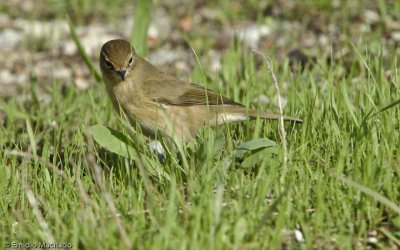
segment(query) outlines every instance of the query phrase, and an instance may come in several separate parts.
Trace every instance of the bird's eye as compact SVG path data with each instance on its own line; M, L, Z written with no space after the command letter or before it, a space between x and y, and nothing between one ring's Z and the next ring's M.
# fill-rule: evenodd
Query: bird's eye
M130 66L133 62L133 57L131 57L128 63Z
M108 61L105 61L105 66L110 69L114 66Z

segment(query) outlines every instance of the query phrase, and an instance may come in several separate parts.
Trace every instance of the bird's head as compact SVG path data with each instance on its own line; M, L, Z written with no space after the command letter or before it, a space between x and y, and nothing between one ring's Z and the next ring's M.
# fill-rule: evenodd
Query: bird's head
M130 70L135 64L135 58L136 54L134 49L128 41L121 39L117 39L115 40L111 40L105 43L102 47L100 55L100 66L103 76L104 77L109 79L116 83L120 82L125 80Z

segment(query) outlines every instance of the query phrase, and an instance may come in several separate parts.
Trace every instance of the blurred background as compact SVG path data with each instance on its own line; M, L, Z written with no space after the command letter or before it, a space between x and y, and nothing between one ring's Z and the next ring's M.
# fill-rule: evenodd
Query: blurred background
M74 42L71 38L66 17L70 17L86 51L96 66L101 45L108 40L115 38L123 38L133 41L139 52L157 66L170 73L186 79L197 63L193 51L199 55L200 63L207 73L218 72L224 60L233 60L222 56L226 50L235 46L241 46L249 53L253 49L266 53L282 63L287 59L290 63L298 62L303 66L308 63L332 63L338 60L350 66L354 54L351 50L351 44L364 43L370 52L381 53L382 57L395 53L399 56L400 32L400 1L369 1L365 0L351 1L329 0L281 1L255 0L183 1L179 0L161 1L140 1L147 9L138 9L139 1L108 0L104 1L88 0L81 1L75 0L58 1L54 0L6 0L0 2L0 98L17 96L23 86L35 79L40 86L57 82L67 85L74 84L80 89L90 88L95 82L80 56ZM147 48L140 39L135 41L135 34L147 32ZM135 22L139 23L142 30L134 32ZM45 95L40 97L46 99Z

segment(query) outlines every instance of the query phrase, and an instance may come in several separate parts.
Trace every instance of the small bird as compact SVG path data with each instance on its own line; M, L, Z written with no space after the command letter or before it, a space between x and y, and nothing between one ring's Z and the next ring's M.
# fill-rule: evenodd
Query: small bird
M132 123L137 122L145 135L152 137L159 131L165 136L178 139L185 143L193 139L199 129L208 124L212 127L222 124L247 120L259 117L263 119L279 119L281 115L248 109L241 104L227 98L216 92L195 84L185 82L161 71L147 61L136 54L134 49L127 40L118 39L106 42L102 47L100 55L100 67L107 91L115 108L118 112L122 109ZM283 120L298 122L302 122L301 119L283 116Z

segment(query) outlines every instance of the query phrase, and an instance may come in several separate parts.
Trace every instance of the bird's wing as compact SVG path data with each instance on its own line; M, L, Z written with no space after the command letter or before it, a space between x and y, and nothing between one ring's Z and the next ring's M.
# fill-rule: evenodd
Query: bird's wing
M227 98L214 91L205 88L199 85L193 84L189 84L185 82L178 79L173 78L169 78L160 80L152 78L144 82L145 86L144 94L149 97L154 101L163 104L182 106L207 105L231 105L240 107L244 107L243 105Z

